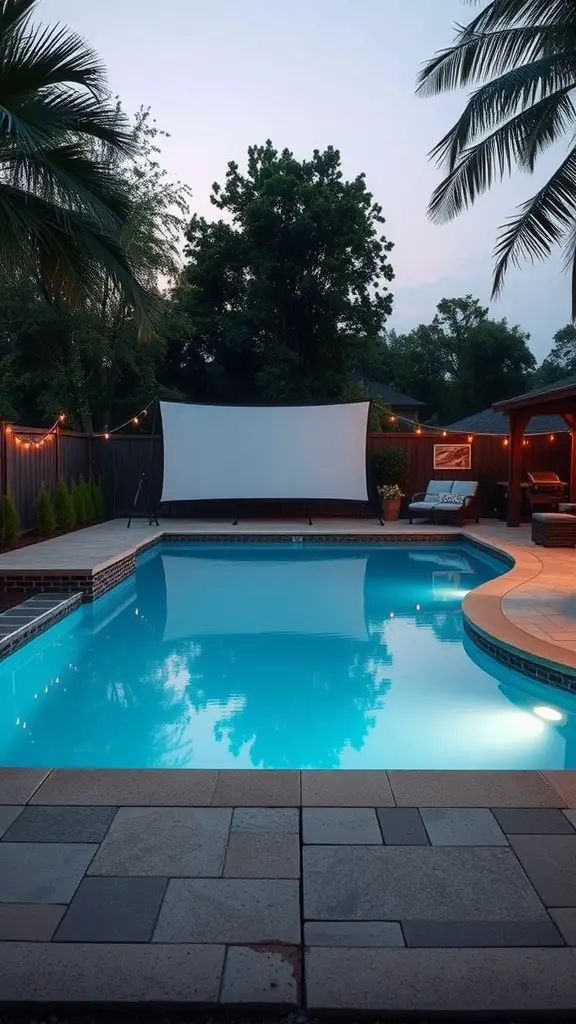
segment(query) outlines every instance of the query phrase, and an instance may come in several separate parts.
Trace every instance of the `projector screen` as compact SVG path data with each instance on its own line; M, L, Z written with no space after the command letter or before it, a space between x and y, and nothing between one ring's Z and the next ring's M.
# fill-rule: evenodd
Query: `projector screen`
M334 405L283 407L212 406L161 402L164 455L162 502L217 499L333 499L367 501L366 460L366 442L369 401Z

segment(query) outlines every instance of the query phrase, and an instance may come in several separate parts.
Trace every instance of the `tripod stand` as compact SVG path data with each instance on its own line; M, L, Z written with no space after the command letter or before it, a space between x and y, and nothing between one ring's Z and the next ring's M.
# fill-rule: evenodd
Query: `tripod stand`
M146 473L142 472L138 485L134 499L132 512L127 523L127 528L130 528L132 520L136 516L134 515L141 493L142 493L145 501L146 513L149 519L149 525L154 525L159 526L158 513L155 506Z

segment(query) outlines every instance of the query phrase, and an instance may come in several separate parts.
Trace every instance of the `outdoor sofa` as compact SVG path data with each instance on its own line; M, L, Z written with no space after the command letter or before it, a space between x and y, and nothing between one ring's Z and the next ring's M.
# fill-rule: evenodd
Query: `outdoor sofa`
M425 519L435 522L442 521L455 521L460 524L466 519L474 519L479 520L477 496L478 482L466 480L432 480L425 491L414 495L408 507L409 521L411 525L414 518Z

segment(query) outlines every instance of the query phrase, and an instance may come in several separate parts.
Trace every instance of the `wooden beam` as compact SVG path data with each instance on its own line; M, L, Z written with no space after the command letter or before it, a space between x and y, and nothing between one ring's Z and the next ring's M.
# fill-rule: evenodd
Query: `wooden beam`
M510 413L509 476L508 484L507 513L507 526L515 527L520 526L522 493L521 488L523 463L522 452L522 442L524 431L530 419L530 413L523 410Z

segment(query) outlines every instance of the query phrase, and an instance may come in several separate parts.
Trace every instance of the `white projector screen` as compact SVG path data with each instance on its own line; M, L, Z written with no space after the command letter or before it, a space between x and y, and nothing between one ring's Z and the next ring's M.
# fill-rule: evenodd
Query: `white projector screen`
M162 502L185 500L230 499L333 499L367 501L366 460L366 442L369 401L334 405L283 407L212 406L161 402L164 456Z

